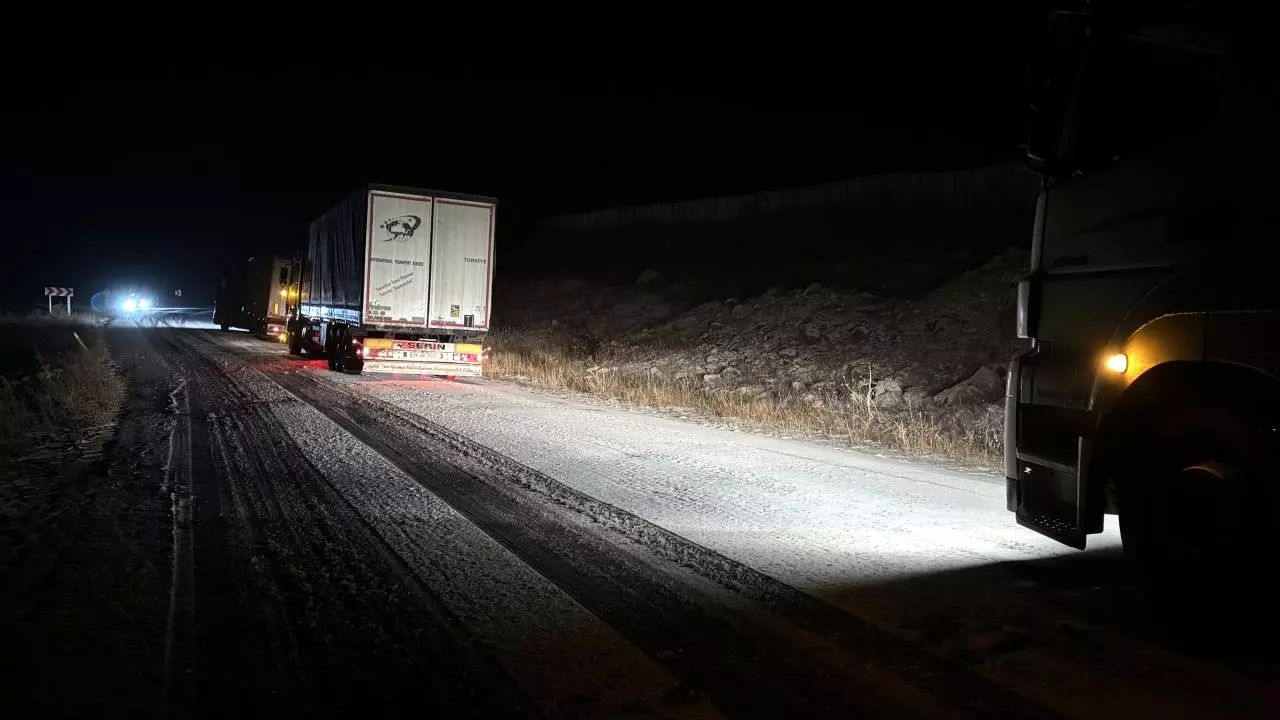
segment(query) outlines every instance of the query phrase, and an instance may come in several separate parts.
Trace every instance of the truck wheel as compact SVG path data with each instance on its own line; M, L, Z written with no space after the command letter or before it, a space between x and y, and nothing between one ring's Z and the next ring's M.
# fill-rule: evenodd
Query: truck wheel
M1254 597L1264 582L1257 579L1276 545L1275 531L1250 508L1275 508L1277 462L1274 423L1261 410L1233 406L1220 402L1194 402L1157 417L1148 416L1149 428L1131 444L1133 459L1119 489L1120 519L1125 551L1144 583L1164 597L1195 602L1241 596L1231 590L1248 588Z
M230 328L228 324L224 322L225 323L221 323L220 327L222 332L228 332Z
M329 325L329 340L330 340L328 353L329 357L329 369L336 373L340 373L347 358L347 348L345 347L347 342L347 335L346 328L334 328L333 325Z

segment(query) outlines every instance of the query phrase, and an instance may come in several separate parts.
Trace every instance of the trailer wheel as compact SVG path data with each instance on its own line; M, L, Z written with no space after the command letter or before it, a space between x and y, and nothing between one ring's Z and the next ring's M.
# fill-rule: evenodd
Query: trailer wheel
M327 336L328 342L326 349L326 353L329 359L329 369L336 372L343 372L345 367L346 331L345 327L331 325Z
M229 323L223 322L220 326L222 332L228 332L230 329Z

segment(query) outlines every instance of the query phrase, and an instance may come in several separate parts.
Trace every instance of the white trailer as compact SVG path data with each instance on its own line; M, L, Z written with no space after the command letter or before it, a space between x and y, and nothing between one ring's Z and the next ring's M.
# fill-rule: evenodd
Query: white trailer
M483 341L490 326L496 201L488 198L389 186L370 186L343 201L311 224L308 246L303 256L297 312L289 319L290 352L326 356L333 370L455 376L482 375Z

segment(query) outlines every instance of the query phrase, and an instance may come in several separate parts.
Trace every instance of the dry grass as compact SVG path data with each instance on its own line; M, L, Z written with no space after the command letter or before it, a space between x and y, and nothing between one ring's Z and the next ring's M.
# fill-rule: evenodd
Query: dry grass
M736 421L751 427L784 434L836 439L858 445L875 444L915 456L927 456L990 467L998 466L1002 450L1003 414L998 408L919 408L890 412L873 407L859 388L848 387L807 403L789 390L742 394L729 390L707 390L701 382L675 379L662 372L628 373L617 369L627 361L606 347L591 355L574 352L576 343L565 336L526 337L518 333L500 332L490 335L493 351L485 371L492 377L523 382L537 387L584 392L633 405L672 409Z
M115 417L124 395L124 382L113 367L100 329L66 320L42 321L37 318L0 318L0 410L0 456L11 455L31 446L59 436L74 436L89 428L107 424Z

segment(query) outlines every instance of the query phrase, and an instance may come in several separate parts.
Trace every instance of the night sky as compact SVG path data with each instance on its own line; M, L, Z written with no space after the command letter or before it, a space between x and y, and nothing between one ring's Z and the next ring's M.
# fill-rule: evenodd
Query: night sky
M500 201L499 245L519 242L527 223L561 212L788 187L879 172L970 167L1019 157L1025 114L1024 84L1028 36L1035 14L1015 15L887 19L810 42L752 39L717 48L704 36L626 48L562 49L555 60L531 49L442 73L427 64L374 54L250 53L232 45L200 51L123 44L66 69L7 71L0 159L5 246L12 260L0 297L7 310L43 305L42 284L75 285L79 293L134 282L165 296L182 287L186 304L207 305L220 266L241 255L294 250L304 241L307 222L366 181L493 195Z

